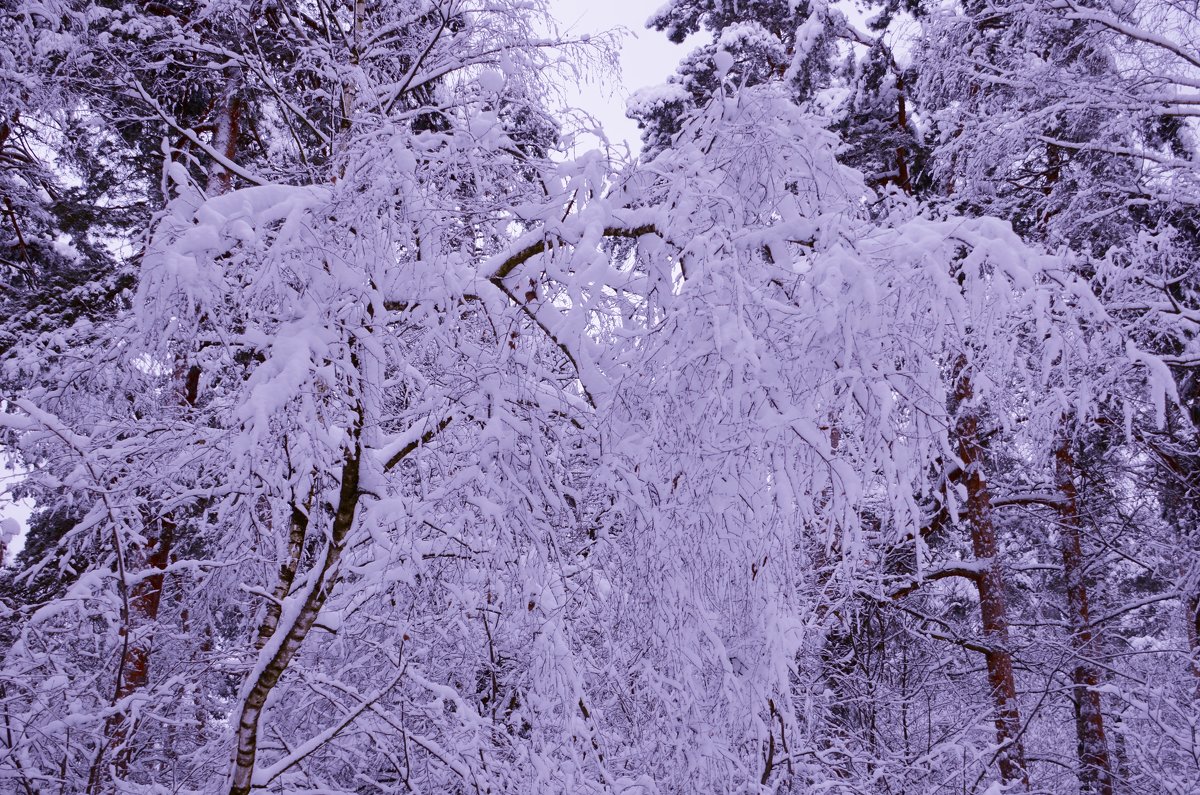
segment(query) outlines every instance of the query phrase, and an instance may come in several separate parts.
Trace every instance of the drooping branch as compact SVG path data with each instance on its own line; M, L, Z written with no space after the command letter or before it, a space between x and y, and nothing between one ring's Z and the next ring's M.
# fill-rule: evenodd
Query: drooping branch
M549 253L556 245L573 246L579 242L563 234L553 234L545 230L538 230L519 238L510 249L492 257L481 267L487 281L498 289L536 325L567 359L579 380L585 398L590 406L595 408L597 404L593 390L589 388L583 375L579 356L571 347L531 305L531 299L524 297L508 283L508 279L524 264L543 254ZM654 223L623 225L609 224L602 229L601 237L634 239L647 235L665 237ZM391 311L403 312L413 310L418 302L392 299L384 302L385 308ZM412 443L413 447L426 443L449 423L452 418L447 418L434 430ZM459 298L464 301L477 301L478 295L464 294ZM388 461L384 469L391 469L400 459L396 458ZM412 451L406 447L401 457ZM527 242L532 236L538 239Z
M442 431L446 429L454 420L454 415L448 415L434 427L424 432L420 436L405 443L395 452L389 455L385 451L386 461L383 466L385 472L392 470L419 447L429 443Z
M551 234L539 232L542 237L534 242L525 244L510 253L491 258L484 270L491 270L491 275L487 277L489 281L505 279L524 263L539 255L548 252L552 245ZM636 238L653 234L666 238L653 222L636 225L611 225L604 227L601 236L607 238ZM571 245L578 241L572 241L561 235L553 235L553 244Z
M265 186L267 182L235 162L210 144L203 141L193 129L183 126L154 99L136 79L130 79L130 83L136 92L161 120L192 144L211 158L214 162L227 171L256 186Z
M977 583L985 566L948 565L922 574L920 578L887 594L887 598L893 601L901 599L915 592L927 583L950 578L962 578Z

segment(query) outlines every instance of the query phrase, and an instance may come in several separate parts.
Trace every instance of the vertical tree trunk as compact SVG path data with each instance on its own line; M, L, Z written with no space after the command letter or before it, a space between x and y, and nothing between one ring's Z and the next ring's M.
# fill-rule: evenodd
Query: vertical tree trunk
M123 675L119 678L116 695L118 701L143 688L149 681L149 661L152 639L152 625L157 620L165 577L165 569L169 561L175 526L169 517L163 517L159 522L157 537L135 551L135 569L154 571L134 586L129 593L130 626L122 627L121 634L128 639L121 665Z
M1193 592L1185 597L1185 619L1187 623L1187 631L1191 655L1191 671L1200 680L1200 592ZM1196 691L1200 694L1200 684Z
M1074 458L1068 435L1064 433L1055 452L1055 478L1059 499L1059 539L1068 601L1072 648L1078 657L1072 673L1073 697L1075 702L1080 793L1113 795L1112 775L1099 693L1096 689L1099 682L1098 670L1087 658L1095 651L1090 620L1081 536L1082 527L1074 478Z
M214 149L228 160L233 161L236 154L240 131L240 123L242 104L240 96L242 81L240 69L231 67L226 77L223 93L216 103L212 144ZM220 163L214 162L210 168L206 191L211 196L223 194L232 187L232 174Z
M963 482L967 490L966 516L971 535L974 558L986 565L976 580L985 642L988 650L985 655L988 684L995 711L994 722L999 753L997 757L1003 783L1029 790L1029 781L1026 769L1010 642L1009 624L1002 572L999 566L999 551L989 489L982 471L983 445L980 438L978 414L970 404L973 397L973 386L964 356L957 362L954 398L960 414L955 429L959 457L963 466Z
M897 184L908 195L913 195L913 189L908 162L909 158L908 148L901 143L896 148L897 171L898 177ZM904 81L897 66L896 73L897 107L896 124L898 131L902 136L908 133L908 124Z
M119 632L122 643L121 658L118 665L113 703L117 703L145 688L150 680L150 659L155 625L157 621L165 578L165 570L170 560L176 526L174 518L170 513L146 522L145 529L145 542L129 551L128 571L153 573L144 576L124 593L126 606ZM106 720L102 740L89 772L88 793L101 792L106 756L113 747L119 751L112 759L112 775L118 779L126 777L133 750L124 746L130 727L123 711L117 711ZM194 407L198 399L200 368L180 365L175 372L176 382L180 384L180 405L186 408Z
M154 624L157 619L165 577L165 569L169 561L175 526L168 517L159 520L157 531L148 538L146 543L132 551L130 565L135 572L154 571L129 589L126 595L127 607L119 633L123 646L117 673L113 704L117 703L142 689L149 683L151 650ZM101 743L89 772L88 793L97 793L103 790L102 784L105 779L105 759L113 747L118 749L111 762L111 774L118 779L125 778L132 757L130 748L124 745L131 727L123 711L117 711L106 720Z

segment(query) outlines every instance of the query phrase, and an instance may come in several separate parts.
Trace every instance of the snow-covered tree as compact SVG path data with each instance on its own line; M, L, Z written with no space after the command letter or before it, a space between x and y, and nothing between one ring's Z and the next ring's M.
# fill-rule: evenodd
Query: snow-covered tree
M1190 310L1153 303L1151 265L1178 255L1124 207L1119 225L1094 224L1058 179L1032 204L1000 189L989 200L970 178L1020 172L1058 143L1008 136L994 168L974 171L989 108L1027 102L1023 131L1036 128L1049 83L1005 82L955 98L985 68L944 43L960 19L922 17L931 40L895 47L896 21L927 10L884 3L865 33L825 5L669 3L651 22L677 39L706 29L714 40L688 57L673 82L636 100L649 145L640 160L617 168L595 152L569 159L557 151L561 122L542 104L558 67L607 57L606 41L558 38L538 2L439 0L231 4L138 8L87 3L17 6L4 23L38 46L4 51L26 88L3 94L28 130L25 215L44 205L32 165L67 185L86 171L66 151L127 174L147 227L83 225L126 281L85 314L58 317L5 352L4 439L31 471L23 487L39 500L38 531L3 590L0 780L26 792L693 792L1186 791L1196 777L1185 690L1155 684L1176 661L1173 630L1145 626L1168 599L1164 513L1178 522L1189 493L1145 482L1179 459L1178 369ZM1053 7L1028 25L1060 34L1102 23ZM86 120L111 147L59 137L65 118ZM970 36L1020 38L972 7ZM1075 157L1071 181L1102 183L1105 169ZM1016 217L1027 204L1059 232L1036 235Z

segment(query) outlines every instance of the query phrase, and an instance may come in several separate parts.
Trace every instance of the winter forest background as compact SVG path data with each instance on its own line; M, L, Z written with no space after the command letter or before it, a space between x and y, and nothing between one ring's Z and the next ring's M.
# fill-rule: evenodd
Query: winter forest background
M0 574L0 791L7 793L580 793L1195 794L1200 789L1200 12L1194 0L885 0L844 7L817 0L671 0L649 19L654 35L689 44L669 82L631 97L643 148L631 158L556 98L582 79L611 80L622 36L563 33L539 0L0 0L0 444L10 496L34 505L19 553Z

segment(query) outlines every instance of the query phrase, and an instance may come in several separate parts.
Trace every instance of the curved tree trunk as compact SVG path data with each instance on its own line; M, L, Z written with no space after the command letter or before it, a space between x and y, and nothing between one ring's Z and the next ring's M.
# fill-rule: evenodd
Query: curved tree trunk
M360 426L352 429L353 448L346 451L336 509L324 553L308 573L306 587L295 597L299 603L294 609L282 611L283 619L273 628L269 638L262 638L263 646L256 666L243 688L236 733L237 743L229 790L230 795L247 795L254 784L259 724L267 699L303 643L337 581L340 558L348 535L353 526L360 496L359 483L361 457Z

